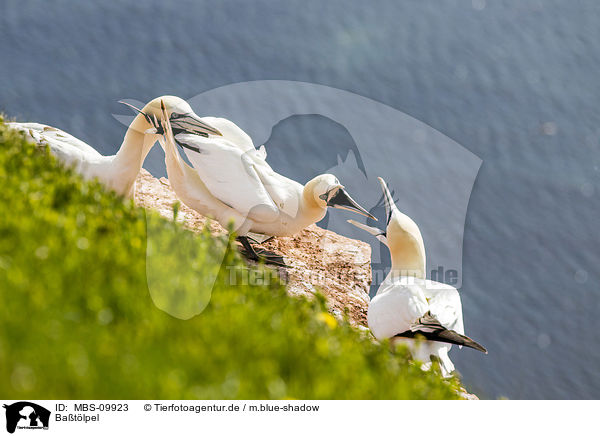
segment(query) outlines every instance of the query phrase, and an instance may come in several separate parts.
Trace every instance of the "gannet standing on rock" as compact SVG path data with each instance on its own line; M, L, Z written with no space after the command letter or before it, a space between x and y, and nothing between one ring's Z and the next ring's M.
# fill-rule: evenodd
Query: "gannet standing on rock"
M370 330L378 340L392 338L392 342L404 342L409 346L415 359L424 362L424 369L430 368L432 357L439 361L443 376L449 376L455 367L447 354L452 344L463 345L487 353L486 348L464 335L464 330L460 295L454 287L426 279L426 260L424 244L419 228L414 221L398 210L384 180L379 178L383 190L387 217L387 226L385 231L350 220L349 222L375 236L390 249L392 265L390 272L369 304L367 319ZM417 344L413 338L422 335L425 340Z
M336 177L330 174L319 175L304 185L276 173L266 161L266 152L263 146L257 151L248 135L229 120L214 118L202 118L221 131L222 137L204 137L172 129L172 116L167 105L162 118L165 140L159 140L165 151L165 159L169 181L179 198L189 207L206 216L214 218L226 229L231 222L246 251L245 255L254 260L261 258L270 263L283 264L281 256L263 251L257 253L248 240L249 232L269 236L290 236L325 217L328 206L352 211L374 218L351 198ZM179 155L175 144L179 144L194 167L189 166Z
M136 178L148 153L160 135L146 132L154 127L153 116L161 117L161 98L168 105L174 124L182 131L195 134L220 134L217 130L205 123L190 110L186 112L181 112L181 108L185 108L185 101L177 97L160 97L151 101L141 110L128 105L138 112L127 131L121 146L116 155L104 156L86 143L59 129L38 123L24 123L12 122L6 124L11 128L22 131L31 139L41 146L47 145L55 156L66 165L73 168L88 180L96 178L106 186L121 195L132 197Z

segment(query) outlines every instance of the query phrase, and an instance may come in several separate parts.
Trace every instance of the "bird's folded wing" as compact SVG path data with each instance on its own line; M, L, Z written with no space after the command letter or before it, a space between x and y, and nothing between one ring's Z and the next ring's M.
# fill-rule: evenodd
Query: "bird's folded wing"
M271 222L279 216L279 210L258 175L253 160L248 158L245 152L225 138L219 137L212 137L206 138L196 135L180 134L175 137L176 141L185 145L185 153L204 184L213 196L248 218L263 222Z
M410 327L410 331L415 332L431 332L447 330L440 322L437 318L430 313L432 312L427 312L412 323Z
M221 132L223 138L230 142L231 144L236 146L243 151L255 150L255 147L249 135L234 123L226 118L210 117L203 117L202 121L215 128Z
M303 190L303 186L297 182L275 172L266 161L266 151L263 146L258 150L244 153L244 157L248 165L253 167L267 192L278 208L280 212L282 212L289 217L294 218L297 216L300 210L300 200Z
M61 156L68 153L80 153L83 155L91 157L101 157L100 153L87 144L71 135L59 129L49 126L37 123L18 123L15 122L6 124L11 128L24 132L28 138L41 145L48 145L53 152Z
M423 316L419 318L411 325L409 330L400 333L395 336L400 337L413 337L420 334L428 340L438 342L454 344L461 346L466 346L477 350L487 354L487 350L483 346L472 339L451 329L449 329L442 325L431 312L426 312Z
M406 285L396 282L391 281L382 284L377 294L371 301L367 315L369 327L377 339L380 339L392 337L397 334L404 331L409 330L413 322L428 310L428 305L426 300L419 287L412 285Z
M451 329L461 334L464 334L464 329L461 300L459 292L452 286L445 284L428 280L423 288L423 291L429 303L429 307L431 312L446 328Z

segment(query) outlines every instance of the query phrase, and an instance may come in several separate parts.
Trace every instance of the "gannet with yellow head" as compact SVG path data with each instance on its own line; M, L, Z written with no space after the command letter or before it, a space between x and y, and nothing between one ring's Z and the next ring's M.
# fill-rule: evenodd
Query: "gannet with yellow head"
M404 342L411 348L414 358L424 363L424 369L431 366L432 357L439 362L443 375L448 377L455 367L447 354L452 344L463 345L487 353L484 347L463 334L464 330L461 300L457 289L449 285L426 279L426 257L424 243L419 227L411 218L399 211L384 180L379 178L385 201L387 222L385 231L349 219L350 223L372 234L389 248L392 265L389 273L369 305L367 319L370 330L378 340L391 338L393 342ZM417 344L414 338L421 335L425 340Z
M218 137L193 134L178 131L172 120L173 116L166 104L162 118L164 138L159 141L165 150L165 160L169 181L178 196L186 205L204 215L215 219L225 227L233 223L233 228L239 236L248 256L256 260L261 257L272 263L281 263L281 257L268 255L259 256L250 244L247 237L250 233L269 236L289 236L297 233L306 227L321 220L325 216L328 207L348 210L373 218L369 213L351 198L337 178L330 174L319 175L303 185L275 172L266 161L266 152L264 146L256 149L248 135L233 123L222 118L210 118L210 124L223 134ZM183 149L193 167L187 164L178 153L177 144Z

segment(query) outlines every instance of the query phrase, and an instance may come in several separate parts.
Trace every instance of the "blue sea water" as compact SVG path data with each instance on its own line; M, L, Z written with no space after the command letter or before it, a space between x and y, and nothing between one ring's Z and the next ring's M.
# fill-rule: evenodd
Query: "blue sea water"
M145 101L166 93L188 98L227 84L258 80L302 81L338 88L378 101L421 121L460 144L483 161L472 191L465 220L461 292L467 333L488 347L489 356L466 350L452 350L453 359L468 387L485 398L564 399L600 399L600 346L598 313L600 309L600 200L600 80L600 4L591 0L574 2L551 0L455 1L268 1L178 2L122 0L107 2L4 0L0 6L0 110L19 120L36 121L62 128L106 153L114 153L126 129L110 115L127 113L116 101L129 98ZM305 140L308 150L319 148L319 140L334 144L349 140L345 128L319 115L302 115L280 122L266 143L275 168L293 176L295 172L275 144ZM148 167L155 174L164 173L158 148L150 157ZM398 154L398 168L401 172L401 148L388 151Z

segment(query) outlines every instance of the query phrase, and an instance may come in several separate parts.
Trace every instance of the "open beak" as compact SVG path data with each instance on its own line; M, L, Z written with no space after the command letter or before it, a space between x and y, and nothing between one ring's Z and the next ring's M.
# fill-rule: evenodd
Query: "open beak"
M387 236L386 232L378 228L365 225L354 220L347 220L347 222L369 233L377 238L381 242L387 245Z
M180 115L176 118L171 118L171 125L175 133L186 133L199 135L207 138L209 134L219 136L223 135L220 131L206 123L194 113L187 113L189 114Z
M335 208L343 209L358 213L362 215L370 218L374 220L378 219L372 215L366 210L362 207L353 199L350 196L341 186L327 201L327 206Z

